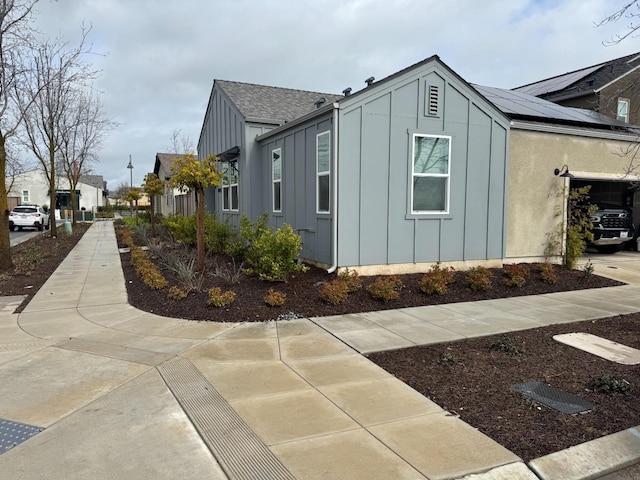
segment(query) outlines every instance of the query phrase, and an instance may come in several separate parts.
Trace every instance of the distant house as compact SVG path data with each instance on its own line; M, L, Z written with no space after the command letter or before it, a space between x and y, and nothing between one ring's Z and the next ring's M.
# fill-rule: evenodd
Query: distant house
M221 187L206 192L207 208L233 224L243 213L253 220L265 211L273 228L289 223L303 239L302 258L330 269L353 268L364 274L425 271L437 261L463 269L475 265L493 266L516 261L558 260L546 248L564 220L567 187L573 179L553 175L565 164L574 176L582 171L582 178L621 175L624 162L613 152L635 137L627 124L589 111L564 107L523 93L470 85L435 55L378 81L368 78L366 87L356 92L346 88L342 95L303 91L218 80L214 81L198 145L199 159L215 154L226 177Z
M14 198L14 204L36 204L50 208L49 189L48 179L41 170L34 169L18 175L13 179L13 183L8 196ZM89 212L94 212L106 204L108 194L106 181L99 175L80 175L76 190L77 195L75 208L77 212L83 208ZM56 208L58 212L70 211L74 208L71 202L71 193L69 183L66 177L61 176L56 179Z
M640 53L633 54L549 78L515 88L513 90L542 98L565 106L589 109L630 124L640 125Z
M195 205L192 194L183 192L178 189L171 188L168 182L173 175L172 169L174 160L185 156L181 154L157 153L155 160L153 173L157 175L159 179L165 182L164 193L156 199L155 203L156 207L156 212L166 216L171 214L180 213L186 216L191 215L195 210ZM188 155L188 157L195 159L196 155Z

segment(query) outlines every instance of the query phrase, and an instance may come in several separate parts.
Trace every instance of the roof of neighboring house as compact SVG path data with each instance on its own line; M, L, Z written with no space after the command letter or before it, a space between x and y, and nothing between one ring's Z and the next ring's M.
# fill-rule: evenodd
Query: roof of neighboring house
M255 121L280 125L305 115L317 109L316 102L321 99L325 98L325 104L333 102L343 97L340 95L315 92L276 87L215 79L214 84L221 88L232 101L246 120Z
M505 114L512 118L541 121L547 123L574 124L613 130L628 130L630 126L626 123L591 110L563 106L552 102L523 92L485 86L473 85L476 90Z
M513 90L555 100L572 98L598 92L605 87L618 80L640 67L640 52L626 56L542 80L515 88Z
M167 175L172 176L172 168L174 160L184 156L191 157L196 160L197 155L183 154L161 153L157 153L153 172L158 175L161 164Z
M104 189L104 179L102 175L92 175L84 174L79 176L79 182L95 187L93 188L97 188Z

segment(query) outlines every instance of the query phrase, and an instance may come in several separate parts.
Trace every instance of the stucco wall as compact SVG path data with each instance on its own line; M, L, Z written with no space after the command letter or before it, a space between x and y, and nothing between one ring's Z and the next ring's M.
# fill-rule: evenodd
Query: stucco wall
M629 161L627 157L620 157L620 149L628 146L628 141L594 138L582 136L521 130L513 128L510 136L507 211L506 261L521 260L537 261L543 259L550 234L556 232L564 217L564 195L569 187L569 179L554 176L554 169L567 165L571 172L588 172L595 177L600 174L604 177L615 176L622 180Z

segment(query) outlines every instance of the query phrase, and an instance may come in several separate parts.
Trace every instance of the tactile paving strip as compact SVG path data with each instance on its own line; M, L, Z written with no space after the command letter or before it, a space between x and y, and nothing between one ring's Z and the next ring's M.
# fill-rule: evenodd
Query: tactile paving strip
M295 480L295 478L244 421L194 365L186 359L176 359L165 363L157 367L165 382L229 478L236 480Z
M572 395L544 383L537 381L531 381L511 386L513 389L534 400L542 404L567 414L574 414L587 412L595 408L592 404Z
M36 427L11 421L10 420L0 419L0 454L1 454L27 440L43 430L43 428Z

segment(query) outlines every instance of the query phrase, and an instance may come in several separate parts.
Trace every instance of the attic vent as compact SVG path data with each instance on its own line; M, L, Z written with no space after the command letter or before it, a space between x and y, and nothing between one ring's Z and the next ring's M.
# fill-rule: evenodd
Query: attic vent
M352 89L353 88L349 87L345 89L341 92L343 93L345 97L350 95L352 90Z
M439 87L436 85L429 85L428 88L427 111L428 115L437 117L438 113Z
M326 103L326 98L322 97L321 98L317 100L314 104L318 110L318 108L319 108Z
M365 82L367 85L367 87L372 85L371 84L375 81L375 77L372 76L365 80Z

